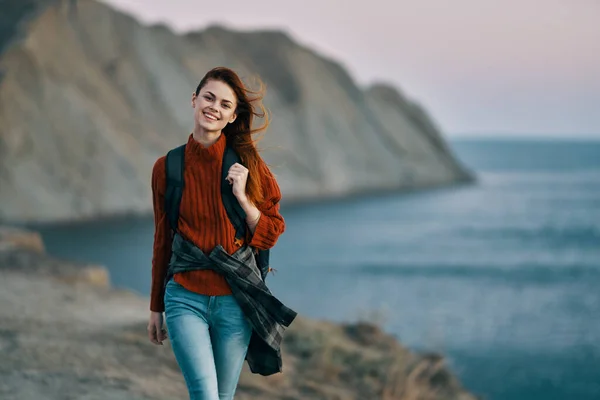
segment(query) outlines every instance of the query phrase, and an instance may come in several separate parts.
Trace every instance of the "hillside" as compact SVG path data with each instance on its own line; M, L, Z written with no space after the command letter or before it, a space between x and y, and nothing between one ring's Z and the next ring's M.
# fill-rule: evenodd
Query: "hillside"
M268 85L265 103L272 113L272 124L260 144L264 157L278 178L285 202L312 200L371 192L438 186L468 180L471 176L455 161L435 123L423 108L406 98L399 90L383 84L361 89L341 65L293 41L286 33L277 31L238 32L215 27L181 36L162 26L147 26L94 0L4 0L0 28L0 219L7 221L55 221L150 211L150 174L154 161L169 149L185 141L192 128L191 94L206 71L217 65L232 67L250 84L255 73Z

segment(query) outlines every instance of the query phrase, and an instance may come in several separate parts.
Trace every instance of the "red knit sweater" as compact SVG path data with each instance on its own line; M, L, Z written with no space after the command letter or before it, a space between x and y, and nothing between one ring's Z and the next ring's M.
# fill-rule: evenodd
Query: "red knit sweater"
M222 203L220 183L222 168L222 159L226 144L226 136L222 134L212 146L205 147L190 135L185 150L184 188L181 202L178 228L183 237L191 241L207 254L219 243L230 255L242 245L235 245L235 230L229 219ZM171 252L171 236L169 223L164 209L164 197L166 186L165 155L155 162L152 173L152 186L155 227L152 266L152 280L150 310L158 312L164 311L163 288ZM264 202L255 206L262 212L254 234L248 233L248 245L260 249L268 249L273 247L285 228L285 222L279 211L280 189L274 177L265 163L261 162L260 167L264 198ZM174 274L174 280L189 290L206 295L224 295L232 292L223 275L211 270L198 270Z

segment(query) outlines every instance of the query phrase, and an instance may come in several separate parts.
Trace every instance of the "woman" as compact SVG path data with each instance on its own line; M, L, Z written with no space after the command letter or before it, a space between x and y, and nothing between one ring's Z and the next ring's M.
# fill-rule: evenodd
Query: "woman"
M234 71L219 66L206 74L192 95L191 104L194 111L194 128L188 139L185 149L184 186L180 209L177 233L208 255L219 244L230 255L245 245L255 249L264 250L273 247L285 228L284 220L279 212L280 191L277 182L257 151L251 135L268 127L268 118L262 127L251 130L254 116L265 117L264 107L260 103L263 93L248 90ZM252 329L223 274L210 269L176 272L163 289L171 256L173 239L169 222L165 211L165 155L156 161L152 174L152 184L155 225L152 272L152 284L148 335L152 343L161 345L168 337L163 325L163 311L173 350L187 385L191 399L214 400L233 399L250 340ZM232 187L233 193L246 215L247 231L245 242L235 239L236 232L223 206L221 194L222 158L226 146L231 146L243 162L236 163L228 170L226 179Z

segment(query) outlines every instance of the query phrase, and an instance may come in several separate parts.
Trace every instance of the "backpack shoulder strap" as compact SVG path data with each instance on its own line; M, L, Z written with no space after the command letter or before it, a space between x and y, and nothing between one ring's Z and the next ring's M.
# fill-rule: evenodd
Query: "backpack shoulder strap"
M186 144L184 144L169 151L166 156L166 181L165 204L165 209L172 230L176 231L178 226L179 210L183 191L184 183L183 175L184 171L184 157Z
M236 231L236 239L242 239L245 237L246 229L246 221L245 223L246 214L234 195L232 187L226 179L229 170L236 162L241 164L241 159L231 147L227 146L224 152L222 166L221 190L222 200L228 216Z
M222 174L222 199L229 218L236 230L236 238L241 239L245 237L247 225L245 220L247 215L233 194L232 186L225 180L228 172L232 165L236 163L241 163L240 159L233 149L227 146L223 157ZM269 270L270 250L258 250L255 257L262 279L265 280Z

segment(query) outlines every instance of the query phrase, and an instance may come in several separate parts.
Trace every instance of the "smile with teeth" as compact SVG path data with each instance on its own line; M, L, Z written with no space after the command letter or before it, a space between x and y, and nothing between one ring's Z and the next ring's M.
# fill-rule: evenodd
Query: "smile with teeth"
M203 115L204 113L204 115L207 119L215 121L219 119L214 116L214 115L204 112Z

